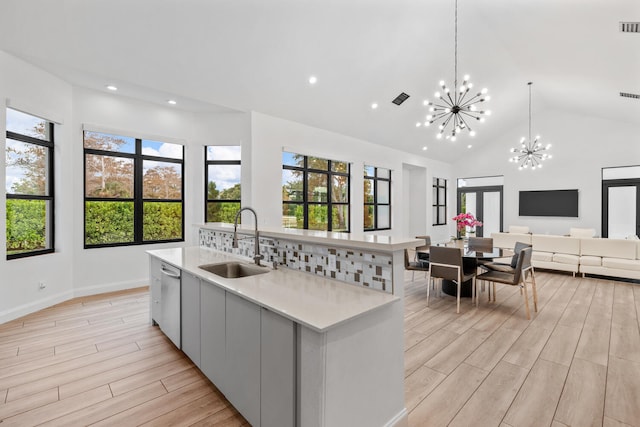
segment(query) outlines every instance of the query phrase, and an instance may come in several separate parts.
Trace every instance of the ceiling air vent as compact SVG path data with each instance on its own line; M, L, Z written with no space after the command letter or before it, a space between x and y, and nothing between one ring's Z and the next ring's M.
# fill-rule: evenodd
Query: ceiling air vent
M397 96L392 102L397 105L400 105L409 98L409 95L403 92Z
M620 96L623 97L635 99L640 99L640 94L634 94L630 93L620 92Z
M640 33L640 22L620 22L620 32L627 33Z

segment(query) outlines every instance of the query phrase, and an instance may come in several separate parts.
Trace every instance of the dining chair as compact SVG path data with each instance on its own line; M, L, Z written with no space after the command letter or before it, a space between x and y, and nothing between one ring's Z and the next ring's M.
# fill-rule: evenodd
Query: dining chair
M480 252L493 252L493 238L475 237L469 237L467 246L469 250ZM492 261L488 259L480 259L476 258L474 261L477 267L483 267L486 263L490 263ZM484 284L481 285L481 291L484 292ZM482 271L478 271L479 275Z
M417 236L414 238L424 240L425 244L420 246L416 248L415 257L414 261L424 261L429 262L429 252L431 244L431 240L430 236Z
M425 261L409 261L409 250L405 248L404 253L404 264L405 270L412 271L412 283L415 279L415 272L418 271L428 273L429 269L429 263Z
M531 283L533 295L534 310L537 312L537 294L534 270L531 263L532 247L527 247L520 250L518 254L517 263L513 273L501 271L491 270L477 276L476 280L483 281L488 281L492 283L493 289L493 301L495 301L496 290L494 284L499 283L514 286L519 286L524 295L527 318L530 321L530 312L528 299L527 282L527 276L531 277Z
M486 263L481 266L487 270L500 271L510 273L514 273L517 263L520 251L525 248L530 247L533 245L521 242L516 242L513 250L514 254L511 258L509 263L492 261Z
M477 237L469 237L468 242L468 249L472 250L484 252L493 252L493 238Z
M477 307L478 301L476 294L476 268L474 267L472 271L465 271L463 264L462 249L454 247L450 247L432 246L430 250L430 269L428 274L427 287L427 307L429 304L431 284L432 279L449 280L457 284L457 293L456 312L460 313L460 303L461 287L462 283L472 279L472 303L475 298ZM442 289L442 283L439 288Z

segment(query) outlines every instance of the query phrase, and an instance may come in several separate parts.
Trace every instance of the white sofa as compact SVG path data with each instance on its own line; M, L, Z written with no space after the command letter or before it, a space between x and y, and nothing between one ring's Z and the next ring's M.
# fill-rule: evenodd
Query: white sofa
M493 246L505 249L513 249L516 242L521 242L531 244L531 234L515 233L492 233L490 238L493 238Z
M580 257L580 239L570 237L546 235L537 235L533 234L531 242L533 247L532 258L533 267L571 272L574 276L579 271Z
M532 260L533 267L571 272L575 277L576 273L588 274L635 279L640 279L640 240L634 240L598 238L588 237L583 238L551 235L523 234L515 233L492 233L491 237L494 239L494 246L512 250L516 242L530 243L533 247Z
M617 277L621 277L633 279L640 279L640 243L636 240L615 239L597 238L585 238L580 240L581 251L580 262L580 272L584 274L592 274Z

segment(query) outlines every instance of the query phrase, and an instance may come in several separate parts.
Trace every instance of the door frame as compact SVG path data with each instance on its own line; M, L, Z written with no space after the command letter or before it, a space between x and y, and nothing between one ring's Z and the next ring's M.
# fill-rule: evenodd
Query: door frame
M602 180L602 212L601 217L602 221L601 225L602 235L603 238L608 238L608 206L609 208L608 193L610 187L625 187L636 186L636 226L635 224L636 235L640 235L640 178L631 178L629 179L624 179Z
M499 224L500 228L499 231L503 232L504 202L504 192L503 190L504 186L500 185L494 186L461 187L457 187L457 213L461 212L461 201L462 193L476 193L476 218L483 223L484 216L483 195L486 192L499 192L500 198L500 217ZM483 226L481 226L476 228L476 235L479 237L484 237Z

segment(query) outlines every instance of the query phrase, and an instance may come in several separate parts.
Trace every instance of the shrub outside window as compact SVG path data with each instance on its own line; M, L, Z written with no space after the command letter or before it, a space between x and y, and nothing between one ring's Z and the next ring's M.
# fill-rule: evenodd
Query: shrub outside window
M84 131L85 183L85 248L142 244L183 240L184 221L183 216L183 168L184 146L176 144L91 131Z
M53 170L54 144L54 124L44 119L8 108L6 112L6 224L6 249L7 259L12 259L54 252L54 193Z
M225 222L230 223L234 222L235 216L241 206L241 146L205 146L205 222Z
M364 231L383 230L391 229L391 171L387 169L364 165L364 170Z
M287 152L283 152L282 190L283 204L282 227L291 228L348 232L350 224L349 217L349 200L350 166L347 162L337 161Z

